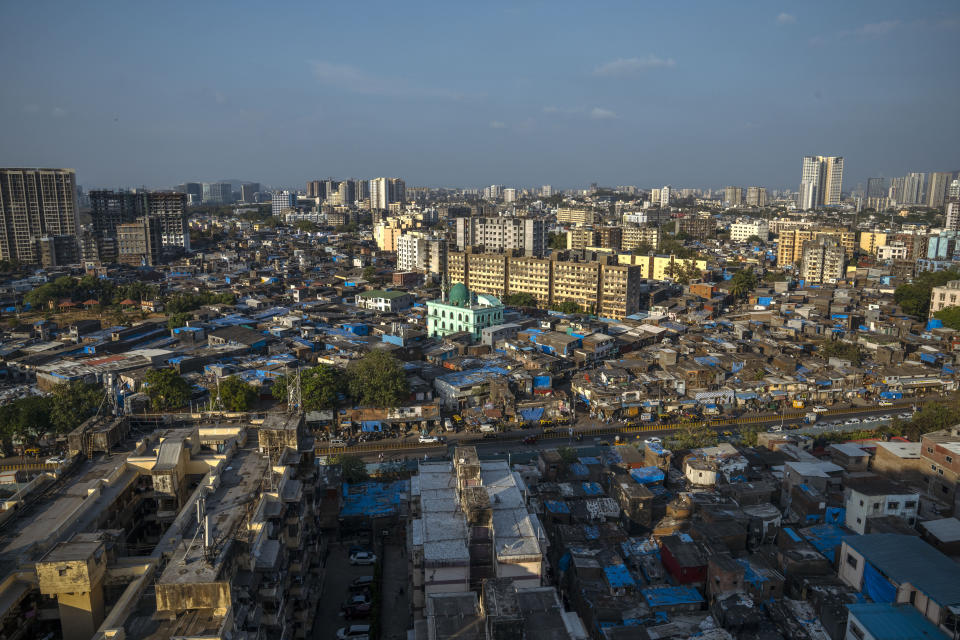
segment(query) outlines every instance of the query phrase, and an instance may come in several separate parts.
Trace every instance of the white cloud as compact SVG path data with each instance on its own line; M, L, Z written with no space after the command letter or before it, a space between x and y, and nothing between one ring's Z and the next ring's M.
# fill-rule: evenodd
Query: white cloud
M323 84L356 94L401 97L408 97L412 96L458 100L464 97L461 93L440 88L418 86L407 80L400 78L375 75L353 66L325 61L310 61L315 78Z
M869 23L851 31L852 35L864 37L880 37L888 34L900 25L900 20L891 20L874 23Z
M788 13L782 12L777 16L776 20L777 24L781 25L794 24L796 21L796 17L793 15Z
M506 124L504 122L495 120L489 123L489 127L492 129L504 129L506 128Z
M62 117L66 115L67 111L60 107L53 107L50 112L53 117Z
M676 66L675 61L671 58L661 58L652 54L642 57L622 58L611 61L597 67L594 71L594 75L603 76L614 76L631 74L657 68L672 68Z
M616 113L610 110L599 107L594 107L590 112L590 117L593 119L613 119L617 117Z

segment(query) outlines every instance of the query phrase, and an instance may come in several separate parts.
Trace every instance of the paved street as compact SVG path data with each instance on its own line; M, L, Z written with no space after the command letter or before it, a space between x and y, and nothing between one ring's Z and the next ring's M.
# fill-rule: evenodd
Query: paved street
M348 553L350 542L331 542L325 567L324 586L318 606L312 636L313 640L336 640L337 630L353 622L357 624L369 624L368 620L347 621L340 612L341 605L347 600L351 581L360 576L373 574L373 566L352 566L349 562Z

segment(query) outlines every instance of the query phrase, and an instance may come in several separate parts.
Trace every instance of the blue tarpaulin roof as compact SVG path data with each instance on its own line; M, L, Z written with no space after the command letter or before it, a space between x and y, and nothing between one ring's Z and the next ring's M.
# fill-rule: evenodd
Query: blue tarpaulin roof
M555 500L544 500L544 506L552 513L570 513L570 509L568 505L564 502Z
M585 494L590 496L603 495L603 489L599 483L593 482L582 482L581 485Z
M361 421L361 430L364 432L377 432L382 431L382 426L381 422L377 421Z
M604 571L608 584L613 588L618 588L631 587L635 586L635 581L626 566L622 564L617 564L604 567Z
M664 481L665 476L663 471L656 467L642 467L644 468L630 469L629 474L638 484L653 484Z
M692 587L653 586L640 590L649 607L668 606L686 604L703 603L703 598L696 588Z
M406 495L409 490L409 483L405 479L391 483L369 482L353 484L343 483L343 501L340 513L341 517L358 516L388 516L397 513L398 506L402 501L407 499Z
M582 464L578 463L574 463L569 466L570 471L573 475L582 477L590 474L587 467Z
M524 421L534 421L538 420L543 416L544 412L544 408L539 408L523 409L519 412Z

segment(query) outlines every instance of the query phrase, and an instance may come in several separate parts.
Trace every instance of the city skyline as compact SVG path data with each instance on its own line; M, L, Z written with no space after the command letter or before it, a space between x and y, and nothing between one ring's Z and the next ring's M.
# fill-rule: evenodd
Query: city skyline
M234 176L278 186L300 185L321 175L403 175L410 185L470 186L494 183L572 188L592 183L713 187L733 185L796 189L797 157L816 154L844 157L848 188L875 176L957 170L951 153L960 137L960 126L951 114L960 90L947 82L960 14L950 2L929 2L917 13L901 3L848 3L824 13L815 5L787 6L747 3L727 7L697 2L681 22L672 8L611 3L602 12L572 4L468 7L422 4L417 12L376 2L370 9L384 19L370 23L350 8L293 4L265 13L242 3L228 14L215 6L190 7L191 21L180 20L186 8L115 5L93 15L71 4L9 7L7 21L16 26L0 46L8 58L24 61L8 71L0 112L8 129L0 166L74 166L81 184L174 186L189 176ZM290 38L280 24L326 24L322 38Z

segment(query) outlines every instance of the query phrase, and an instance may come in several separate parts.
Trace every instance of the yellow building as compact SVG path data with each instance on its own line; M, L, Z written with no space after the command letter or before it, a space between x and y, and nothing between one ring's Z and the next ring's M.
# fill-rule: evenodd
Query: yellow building
M525 293L534 296L542 306L550 305L552 281L552 268L551 259L527 257L516 257L509 260L509 289L511 294Z
M591 225L595 222L595 213L589 209L563 208L557 209L557 220L558 224Z
M553 260L553 271L552 304L558 305L567 302L573 302L579 305L582 310L589 311L596 308L598 300L601 265L597 262L578 262Z
M643 255L619 254L618 261L620 265L631 265L640 267L640 278L659 280L671 278L672 269L671 265L676 264L693 265L702 272L708 269L708 261L701 258L692 258L682 259L675 256L653 255L655 256Z
M876 248L887 244L887 239L889 234L882 232L877 232L860 232L859 241L859 249L864 252L874 256L876 253Z
M592 229L584 228L574 228L566 232L566 239L567 243L566 248L569 250L581 250L587 247L597 246L599 243L599 234Z
M624 227L622 231L621 246L621 251L629 251L645 245L651 246L655 251L659 248L661 233L659 227Z
M598 315L607 318L622 319L639 311L640 278L641 280L640 268L636 266L616 265L601 265L601 277Z
M852 258L856 247L856 233L847 229L831 227L820 227L822 228L785 230L778 235L778 265L783 266L796 264L802 259L803 243L809 240L815 240L821 236L834 236L838 243L844 248L847 260Z

